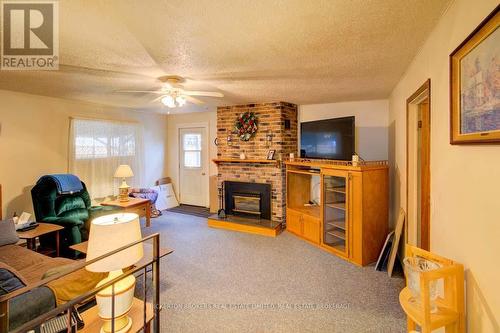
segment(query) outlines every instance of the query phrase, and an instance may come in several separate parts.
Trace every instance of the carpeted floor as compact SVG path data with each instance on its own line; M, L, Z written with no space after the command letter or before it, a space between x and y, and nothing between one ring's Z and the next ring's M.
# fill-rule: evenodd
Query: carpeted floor
M162 245L172 247L176 251L161 261L161 301L165 309L161 312L162 332L373 332L388 333L405 331L406 321L398 302L398 294L404 283L402 278L389 279L386 272L376 272L372 266L363 268L352 265L305 242L286 232L275 238L266 237L208 228L204 218L169 212L165 212L163 216L152 220L152 226L147 233L160 232Z
M197 206L181 204L180 205L167 210L168 212L172 212L190 215L201 217L209 217L211 214L208 208Z

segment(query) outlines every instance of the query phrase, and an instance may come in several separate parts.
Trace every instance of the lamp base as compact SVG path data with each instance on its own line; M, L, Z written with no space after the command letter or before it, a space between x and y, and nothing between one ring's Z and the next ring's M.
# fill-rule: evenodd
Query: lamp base
M133 303L136 279L132 274L120 280L113 285L106 288L100 291L96 294L96 300L98 308L98 314L104 323L101 329L100 333L109 333L113 332L112 327L112 321L114 315L114 332L126 333L132 325L132 320L128 315ZM122 270L110 272L108 277L97 284L98 287L115 278L122 274ZM114 305L113 302L113 292L115 296Z
M129 195L129 189L130 187L126 182L124 177L121 185L119 188L119 195L118 197L120 202L126 202L130 200Z
M129 188L121 188L120 186L119 190L119 194L118 198L120 202L126 202L130 200L128 193Z
M115 328L114 332L117 333L125 333L129 331L131 329L132 325L132 320L130 316L127 315L119 319L115 319ZM105 322L105 323L101 328L100 333L110 333L112 332L111 321L107 322ZM124 326L118 330L116 329L117 325L118 327L117 322L123 321L121 320L126 321L126 322L125 326Z

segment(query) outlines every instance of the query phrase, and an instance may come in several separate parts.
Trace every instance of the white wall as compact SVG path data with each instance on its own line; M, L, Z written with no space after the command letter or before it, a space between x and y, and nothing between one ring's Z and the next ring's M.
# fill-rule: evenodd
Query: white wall
M333 118L351 116L355 116L356 128L356 151L365 160L388 160L388 127L389 111L388 100L370 100L362 101L321 104L303 105L299 106L299 122L305 122Z
M214 141L217 136L217 114L215 110L213 111L188 113L182 114L172 114L167 116L168 129L167 132L167 154L168 158L167 165L167 176L171 177L176 193L178 196L179 181L178 177L179 155L179 141L178 126L192 124L207 123L209 128L209 175L217 175L217 166L211 161L217 157L217 147L214 143Z
M393 191L393 216L398 206L406 207L406 161L406 99L422 85L428 77L431 81L431 251L463 263L466 269L467 316L468 332L500 332L500 267L499 263L500 245L500 214L499 201L500 178L499 174L500 156L500 145L453 146L449 144L449 55L498 4L498 0L455 0L438 24L390 96L390 157L392 165Z
M52 98L0 90L0 184L2 184L4 217L10 216L15 212L27 211L32 212L30 189L42 175L54 173L68 173L68 149L70 117L91 117L95 118L137 121L144 126L144 164L143 186L153 185L155 180L164 176L165 158L166 124L166 116L150 112L119 109L61 99Z

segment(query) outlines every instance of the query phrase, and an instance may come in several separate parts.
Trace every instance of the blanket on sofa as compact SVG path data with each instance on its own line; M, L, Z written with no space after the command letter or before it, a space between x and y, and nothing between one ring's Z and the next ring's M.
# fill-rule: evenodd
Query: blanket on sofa
M107 273L98 273L90 272L85 269L80 269L63 277L47 284L54 294L56 302L58 306L67 302L95 288L99 281L107 277ZM74 264L72 264L51 269L44 274L43 279L59 273L73 270Z

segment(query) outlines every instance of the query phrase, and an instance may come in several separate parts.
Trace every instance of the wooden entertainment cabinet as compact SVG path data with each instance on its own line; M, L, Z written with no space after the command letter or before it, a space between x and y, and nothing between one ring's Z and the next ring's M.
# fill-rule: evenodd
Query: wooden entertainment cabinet
M388 206L389 192L388 165L387 161L369 161L359 162L355 165L349 161L294 159L285 162L286 166L286 230L316 245L353 263L363 266L376 261L388 232Z

